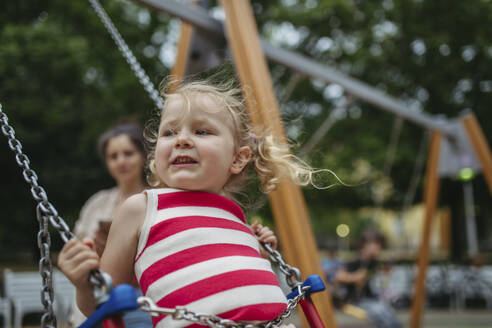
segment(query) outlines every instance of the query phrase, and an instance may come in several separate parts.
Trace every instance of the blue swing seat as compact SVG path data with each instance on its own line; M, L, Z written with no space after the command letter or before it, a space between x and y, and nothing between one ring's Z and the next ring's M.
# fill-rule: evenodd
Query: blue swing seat
M92 328L97 326L101 322L105 319L121 312L130 311L139 308L137 301L137 296L134 288L130 285L126 284L121 284L123 285L119 285L112 290L107 301L100 305L92 315L87 318L87 320L78 328Z

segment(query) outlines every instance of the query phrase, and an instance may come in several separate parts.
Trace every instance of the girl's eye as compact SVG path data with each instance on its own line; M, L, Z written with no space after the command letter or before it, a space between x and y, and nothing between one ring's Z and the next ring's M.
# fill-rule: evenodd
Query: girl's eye
M133 155L134 153L134 151L125 151L124 153L126 157L129 157Z
M210 134L207 130L201 129L197 129L195 133L198 135L206 135Z
M173 130L166 130L163 132L163 136L171 136L175 134L175 131Z

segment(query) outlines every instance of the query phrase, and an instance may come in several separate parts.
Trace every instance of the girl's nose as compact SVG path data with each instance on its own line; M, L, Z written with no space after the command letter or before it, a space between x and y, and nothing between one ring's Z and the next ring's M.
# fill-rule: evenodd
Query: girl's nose
M190 133L184 130L181 130L178 134L176 138L175 148L189 148L193 146L193 143L190 137Z

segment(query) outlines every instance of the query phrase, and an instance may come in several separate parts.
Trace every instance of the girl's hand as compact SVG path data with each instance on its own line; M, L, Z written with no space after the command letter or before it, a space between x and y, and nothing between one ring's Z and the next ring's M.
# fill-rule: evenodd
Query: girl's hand
M77 288L91 288L89 281L89 272L99 268L99 257L96 253L93 240L89 238L85 238L82 242L76 239L72 239L64 245L58 257L58 266L60 269L74 285Z
M271 229L267 227L263 226L262 226L256 219L250 227L251 231L256 235L258 241L261 242L269 244L271 248L275 250L278 246L278 242L277 238ZM261 248L261 255L266 258L270 257L269 256L268 252L262 247Z

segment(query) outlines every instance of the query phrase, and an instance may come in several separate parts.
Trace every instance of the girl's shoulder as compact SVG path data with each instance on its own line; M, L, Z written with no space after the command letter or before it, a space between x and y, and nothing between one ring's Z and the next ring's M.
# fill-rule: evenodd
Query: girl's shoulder
M147 204L147 197L146 193L142 192L142 193L135 194L129 197L125 200L121 206L121 210L123 211L138 212L145 212L145 211Z

